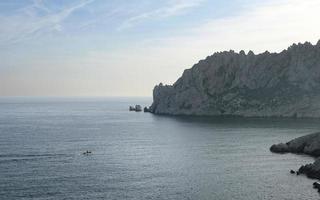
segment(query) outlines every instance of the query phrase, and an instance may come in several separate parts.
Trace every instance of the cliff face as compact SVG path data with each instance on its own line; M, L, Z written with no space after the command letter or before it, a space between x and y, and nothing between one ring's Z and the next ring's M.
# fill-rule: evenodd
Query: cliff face
M153 103L150 108L151 112L158 114L183 115L208 115L212 116L227 115L231 115L251 117L267 117L272 116L295 117L320 117L320 40L315 46L310 43L295 44L280 53L271 53L267 52L257 55L250 51L247 55L245 52L236 53L232 51L216 53L210 56L196 64L190 69L185 70L182 76L171 86L161 84L155 87L153 93Z

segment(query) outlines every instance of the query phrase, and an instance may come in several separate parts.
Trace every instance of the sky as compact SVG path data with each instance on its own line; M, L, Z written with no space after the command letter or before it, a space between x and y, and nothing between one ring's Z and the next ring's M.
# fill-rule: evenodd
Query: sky
M181 76L184 70L191 67L200 60L218 51L231 50L252 50L256 53L260 53L266 50L273 52L279 52L294 43L309 41L314 44L320 39L320 0L224 0L85 0L0 0L0 96L152 96L153 87L161 82L165 84L172 84Z

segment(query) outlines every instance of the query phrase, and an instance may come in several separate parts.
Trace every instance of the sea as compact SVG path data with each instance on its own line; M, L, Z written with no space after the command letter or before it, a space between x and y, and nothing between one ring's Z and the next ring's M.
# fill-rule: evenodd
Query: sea
M313 180L307 178L303 175L290 174L290 169L297 170L301 165L313 162L314 158L305 155L285 154L274 154L269 151L270 146L275 143L286 142L297 137L320 130L320 119L239 118L182 117L162 116L141 112L128 112L129 105L149 106L152 102L152 98L114 97L1 97L0 102L0 200L32 199L45 200L93 200L97 199L118 200L266 200L302 200L319 199L320 195L312 186ZM88 150L92 153L82 154Z

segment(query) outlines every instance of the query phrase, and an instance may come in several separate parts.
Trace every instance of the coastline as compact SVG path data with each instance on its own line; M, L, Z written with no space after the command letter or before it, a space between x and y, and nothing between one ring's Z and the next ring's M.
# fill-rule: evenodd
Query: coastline
M270 147L270 151L274 153L279 153L283 154L288 153L300 154L307 155L314 158L316 160L312 163L306 164L299 167L300 168L296 171L295 171L291 169L289 173L298 175L303 174L304 174L309 178L320 180L320 132L305 135L294 139L288 142L284 143L275 144ZM320 184L314 181L313 186L314 188L318 189L319 194L320 192Z

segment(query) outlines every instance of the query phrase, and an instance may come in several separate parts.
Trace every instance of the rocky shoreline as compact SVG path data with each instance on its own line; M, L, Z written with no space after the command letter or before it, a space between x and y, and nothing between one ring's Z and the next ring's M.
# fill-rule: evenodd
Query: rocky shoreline
M315 133L296 138L286 143L283 143L275 144L270 147L270 151L276 153L289 153L306 154L312 156L316 158L315 162L310 164L302 165L297 172L292 171L291 169L290 173L296 173L297 175L301 174L305 174L307 177L320 180L320 132L316 132L318 133ZM315 187L320 193L320 184L316 182L313 185L314 189Z
M270 151L277 153L301 153L309 155L316 157L320 156L320 132L316 132L318 133L314 133L299 137L290 141L286 143L275 144L270 147Z

